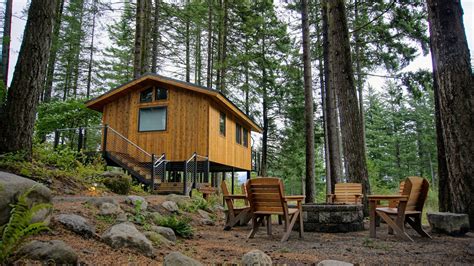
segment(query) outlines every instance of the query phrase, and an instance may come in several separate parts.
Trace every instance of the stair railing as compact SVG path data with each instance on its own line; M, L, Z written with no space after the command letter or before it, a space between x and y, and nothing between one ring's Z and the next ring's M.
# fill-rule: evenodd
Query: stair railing
M196 188L198 168L198 164L202 164L201 170L204 174L205 180L208 180L209 174L209 160L207 156L198 155L195 151L185 163L183 182L183 194L186 195L188 194L188 174L191 175L189 180L191 181L191 186L189 190L189 195L192 196L192 188Z

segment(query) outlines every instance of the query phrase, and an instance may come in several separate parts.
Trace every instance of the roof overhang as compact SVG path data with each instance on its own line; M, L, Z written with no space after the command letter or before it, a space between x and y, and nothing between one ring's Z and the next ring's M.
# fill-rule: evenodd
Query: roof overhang
M207 95L216 101L222 104L235 115L242 120L255 132L261 133L263 132L262 128L243 112L220 92L215 90L204 87L191 83L181 81L155 74L144 74L143 76L117 87L101 95L86 102L86 107L97 111L102 112L105 105L117 99L138 87L142 84L147 82L154 81L172 85L173 86L193 91Z

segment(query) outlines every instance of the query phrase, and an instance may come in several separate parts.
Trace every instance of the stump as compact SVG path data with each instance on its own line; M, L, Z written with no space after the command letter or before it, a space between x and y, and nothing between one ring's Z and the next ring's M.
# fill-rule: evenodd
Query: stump
M470 226L469 222L469 218L467 214L463 214L444 212L436 212L434 213L427 213L428 220L430 224L431 228L431 232L435 233L439 233L446 234L453 236L462 236L466 234L469 230Z

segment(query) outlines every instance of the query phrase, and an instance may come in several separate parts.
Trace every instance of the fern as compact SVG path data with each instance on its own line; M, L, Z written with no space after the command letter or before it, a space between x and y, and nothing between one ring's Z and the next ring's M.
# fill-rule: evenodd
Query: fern
M37 187L35 185L28 190L20 195L16 204L11 204L12 209L10 213L10 218L8 223L0 228L1 235L0 242L0 263L4 263L20 242L27 237L49 229L44 222L31 223L33 216L39 211L45 209L50 209L52 208L51 204L47 204L43 203L39 204L35 204L30 208L27 202L28 195Z

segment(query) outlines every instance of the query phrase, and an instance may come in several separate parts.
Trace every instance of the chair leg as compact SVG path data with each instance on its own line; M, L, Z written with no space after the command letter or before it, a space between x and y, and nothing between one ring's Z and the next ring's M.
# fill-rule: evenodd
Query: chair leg
M282 239L281 238L281 242L287 241L291 233L291 230L296 222L296 221L300 215L301 215L299 211L292 215L290 221L291 219L290 225L286 227L286 231Z
M388 225L388 226L392 228L396 231L399 236L407 240L414 242L414 240L401 228L400 227L396 222L385 213L383 212L378 211L376 212Z
M258 231L259 225L261 223L262 219L262 217L257 217L255 214L252 218L252 229L248 237L248 239L253 238L257 231Z
M415 219L413 220L412 221L411 217L407 217L406 221L407 221L409 225L423 237L426 237L432 239L432 237L422 228L421 219L421 215L419 216L412 217Z
M282 225L283 221L282 223L283 218L282 220L282 215L278 215L278 224L281 225Z
M302 213L301 211L300 214L299 213L298 218L300 222L299 237L302 238L303 238L304 227Z
M267 230L267 235L271 235L272 233L272 226L271 215L267 215L269 216L266 216Z
M389 226L388 229L388 233L389 235L393 235L394 233L393 229Z

